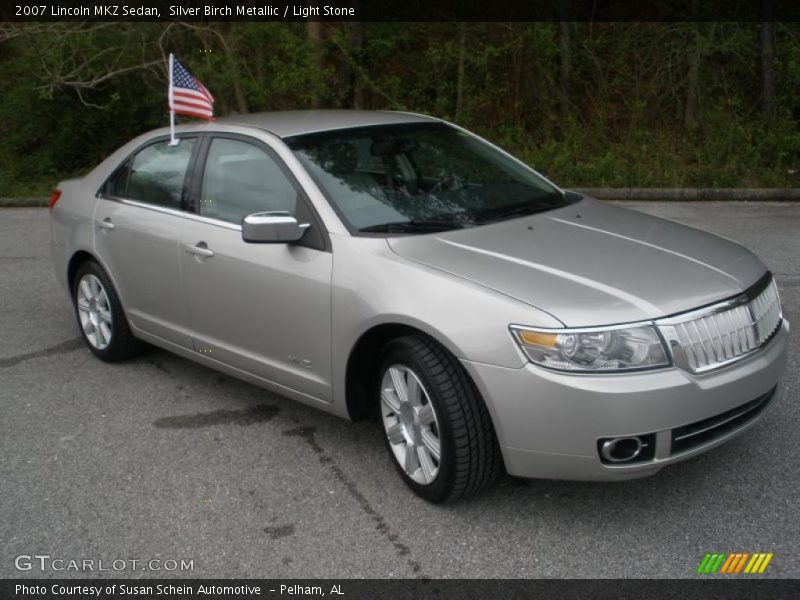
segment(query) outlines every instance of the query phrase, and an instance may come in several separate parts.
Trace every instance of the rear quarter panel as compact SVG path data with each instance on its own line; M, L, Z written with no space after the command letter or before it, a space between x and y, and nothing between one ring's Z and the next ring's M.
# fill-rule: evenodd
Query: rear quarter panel
M71 295L68 279L68 265L72 256L79 251L93 252L93 234L92 217L97 200L93 191L86 189L86 181L82 179L73 179L60 182L57 187L62 193L50 214L50 250L55 276L63 290Z

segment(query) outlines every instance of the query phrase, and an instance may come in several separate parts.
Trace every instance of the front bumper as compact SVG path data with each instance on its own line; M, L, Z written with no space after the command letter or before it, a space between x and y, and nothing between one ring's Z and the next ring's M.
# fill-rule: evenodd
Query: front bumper
M672 447L673 430L727 413L775 390L768 400L773 405L781 396L780 378L785 366L789 326L785 319L780 329L766 346L745 360L702 375L694 375L677 368L638 373L591 375L555 372L531 364L515 369L461 360L485 399L494 423L508 473L519 477L587 480L623 480L651 475L665 466L704 452L721 444L749 428L760 418L764 410L754 410L745 417L702 437L702 442L688 449ZM611 465L602 462L598 450L598 439L655 434L655 455L646 461Z

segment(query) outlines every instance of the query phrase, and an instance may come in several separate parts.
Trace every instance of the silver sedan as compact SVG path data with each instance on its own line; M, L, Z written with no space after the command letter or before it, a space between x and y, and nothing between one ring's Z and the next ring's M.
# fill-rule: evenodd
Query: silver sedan
M346 419L373 418L384 427L388 454L412 491L433 502L455 500L485 489L504 471L519 477L612 480L645 476L725 442L751 426L779 394L789 332L772 275L752 253L729 240L562 190L504 151L460 127L430 117L396 112L313 111L253 114L178 127L176 144L164 129L147 133L124 145L83 178L60 182L51 199L52 253L57 278L71 297L80 330L90 350L103 361L131 358L147 342Z

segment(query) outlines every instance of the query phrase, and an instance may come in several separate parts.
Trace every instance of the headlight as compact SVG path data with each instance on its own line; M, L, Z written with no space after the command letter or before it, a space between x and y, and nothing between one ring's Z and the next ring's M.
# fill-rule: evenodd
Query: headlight
M516 341L531 361L539 365L557 370L579 372L615 372L629 370L650 369L669 366L670 361L662 341L652 324L632 324L631 325L602 328L558 329L543 330L514 325L510 327Z

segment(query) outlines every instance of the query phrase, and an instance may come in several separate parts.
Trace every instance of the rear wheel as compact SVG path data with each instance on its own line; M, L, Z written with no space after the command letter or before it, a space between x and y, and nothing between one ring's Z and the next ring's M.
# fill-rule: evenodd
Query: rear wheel
M502 460L491 420L479 392L458 361L443 348L425 336L413 335L392 340L383 350L378 377L379 410L389 453L406 484L418 495L432 502L454 501L475 494L493 484L502 470Z
M99 264L93 261L87 261L78 268L73 284L73 299L78 323L84 340L93 354L104 361L119 361L133 356L141 350L142 345L132 334L116 292L108 276Z

